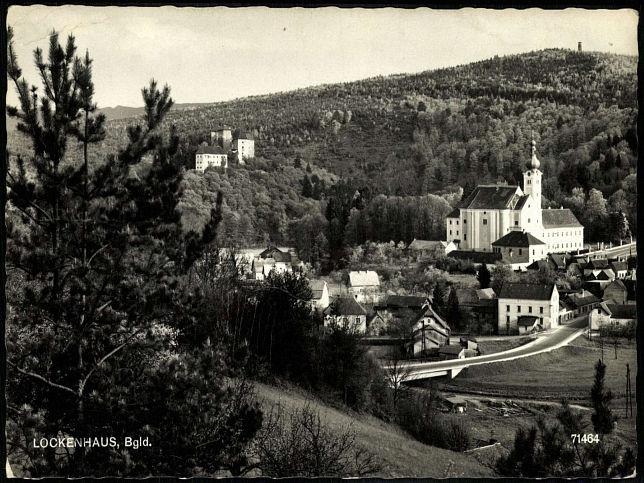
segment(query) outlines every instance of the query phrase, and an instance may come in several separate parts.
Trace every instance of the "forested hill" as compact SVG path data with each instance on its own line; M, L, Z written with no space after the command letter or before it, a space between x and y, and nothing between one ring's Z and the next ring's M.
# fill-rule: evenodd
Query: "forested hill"
M550 49L415 74L372 78L355 82L313 87L299 90L173 110L167 118L186 139L186 163L191 163L198 143L208 139L210 131L223 124L255 134L258 165L230 170L215 184L187 180L188 193L193 202L185 206L194 213L207 213L206 201L221 186L229 199L241 196L229 186L246 186L251 193L266 193L261 197L262 211L268 211L264 220L257 217L253 201L237 200L230 216L246 214L255 236L277 242L289 241L287 224L303 215L295 209L311 192L304 178L314 175L327 181L312 199L333 196L328 185L336 178L351 182L356 188L370 188L366 203L376 195L399 196L424 196L460 186L468 193L476 184L501 180L521 184L523 167L528 159L531 137L535 138L544 177L544 204L570 206L582 219L592 187L601 190L600 211L624 210L635 229L635 174L637 163L637 58L603 53ZM102 145L107 152L126 139L125 129L132 119L109 121L109 137ZM325 212L325 201L316 202L322 216ZM424 234L440 238L442 232ZM204 206L192 206L201 198ZM269 186L260 182L263 178L270 180ZM589 229L589 238L598 235ZM310 163L312 172L304 170Z

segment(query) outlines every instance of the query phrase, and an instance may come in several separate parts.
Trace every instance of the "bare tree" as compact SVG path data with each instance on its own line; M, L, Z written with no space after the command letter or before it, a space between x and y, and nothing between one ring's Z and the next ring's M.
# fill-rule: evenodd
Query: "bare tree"
M384 367L385 376L391 388L394 407L395 409L399 401L408 392L409 388L404 384L409 378L411 374L411 370L409 364L405 361L400 353L396 352L387 359L387 363Z
M374 456L356 443L356 434L350 425L340 429L331 428L322 417L319 410L313 409L308 402L305 406L295 409L287 416L282 405L276 405L266 417L263 427L255 441L255 452L259 461L255 466L261 469L263 476L280 477L318 477L323 476L346 477L362 477L376 473L381 469Z

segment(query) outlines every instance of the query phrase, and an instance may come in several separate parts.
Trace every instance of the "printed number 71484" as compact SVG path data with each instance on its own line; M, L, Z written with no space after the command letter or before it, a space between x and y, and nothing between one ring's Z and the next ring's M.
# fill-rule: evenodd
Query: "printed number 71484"
M584 444L593 443L599 443L599 434L594 434L589 433L587 434L571 434L571 438L573 443L580 443Z

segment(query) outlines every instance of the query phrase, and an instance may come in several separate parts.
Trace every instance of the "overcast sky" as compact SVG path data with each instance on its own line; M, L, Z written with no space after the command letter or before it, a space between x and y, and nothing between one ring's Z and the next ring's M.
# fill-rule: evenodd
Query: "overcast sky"
M14 28L16 50L24 74L31 83L38 81L32 60L32 50L38 46L47 51L47 37L52 28L64 35L74 34L81 54L88 48L94 63L95 99L99 106L141 106L140 90L153 76L161 83L169 83L175 102L211 102L334 82L350 81L382 74L407 73L462 64L491 57L553 47L576 49L579 40L585 49L637 55L637 13L633 10L501 10L466 9L458 10L403 9L341 9L333 7L313 9L228 8L224 7L194 8L159 7L11 6L6 23ZM7 101L15 105L15 95L10 87Z

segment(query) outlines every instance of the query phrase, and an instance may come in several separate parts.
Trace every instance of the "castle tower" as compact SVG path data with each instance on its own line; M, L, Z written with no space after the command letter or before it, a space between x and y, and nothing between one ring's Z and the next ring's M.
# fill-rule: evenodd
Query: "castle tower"
M541 208L541 190L542 172L539 170L540 162L537 158L536 153L536 142L532 139L532 152L531 159L527 164L527 170L523 173L524 181L524 193L533 197L537 204L537 207Z

